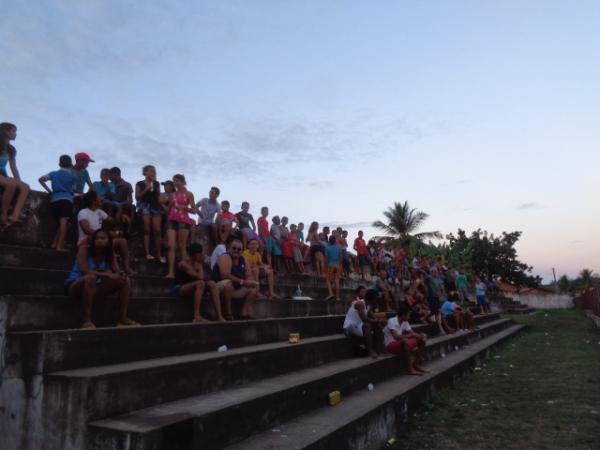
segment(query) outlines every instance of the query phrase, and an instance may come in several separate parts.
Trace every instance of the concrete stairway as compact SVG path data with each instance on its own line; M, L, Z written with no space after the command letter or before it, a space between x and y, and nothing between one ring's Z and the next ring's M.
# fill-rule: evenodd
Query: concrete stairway
M523 304L509 297L507 297L502 294L496 294L491 296L492 303L496 305L500 310L509 314L529 314L534 313L536 309Z
M133 262L142 275L133 280L134 294L130 304L130 316L145 325L138 328L114 328L116 299L95 302L94 319L101 329L79 330L79 306L62 293L62 283L73 257L44 249L45 240L53 231L43 195L35 193L30 201L29 216L23 229L0 234L0 374L0 431L3 449L129 449L305 448L380 448L389 437L395 435L410 409L442 387L453 383L495 347L522 329L497 313L476 317L479 330L440 337L432 326L419 325L414 328L429 335L427 357L432 374L421 377L407 377L399 359L388 355L376 359L355 357L355 343L340 333L348 301L258 301L253 313L260 320L190 325L191 301L168 297L169 282L162 279L160 270L141 259ZM279 285L295 289L299 283L303 291L317 299L325 297L322 279L282 277ZM343 403L334 407L326 406L328 392L341 390ZM301 333L299 344L288 343L288 334ZM204 301L205 314L211 315L210 302ZM346 300L352 295L349 287L343 292ZM365 388L370 382L376 386L373 392ZM223 344L229 348L223 352L216 351Z

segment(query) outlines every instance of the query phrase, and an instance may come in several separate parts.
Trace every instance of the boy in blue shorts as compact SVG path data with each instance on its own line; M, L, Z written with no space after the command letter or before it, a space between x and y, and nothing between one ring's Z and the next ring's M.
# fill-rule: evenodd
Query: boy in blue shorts
M69 155L62 155L59 160L59 170L51 172L39 178L39 181L42 186L51 196L51 208L53 215L59 226L57 230L51 247L56 250L62 252L68 251L65 245L65 241L68 229L73 216L73 206L74 190L77 180L71 171L72 167L72 161ZM51 181L52 189L48 188L47 181Z
M486 286L479 277L476 277L475 282L475 291L478 304L481 310L481 314L486 314L491 312L489 305L486 298Z

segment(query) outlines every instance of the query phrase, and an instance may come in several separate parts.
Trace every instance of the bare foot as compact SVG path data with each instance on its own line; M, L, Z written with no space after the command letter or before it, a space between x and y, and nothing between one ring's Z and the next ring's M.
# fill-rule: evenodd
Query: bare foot
M173 279L175 278L174 274L168 274L164 277L167 279Z
M64 247L59 247L61 248L56 247L58 248L55 248L55 251L64 253L69 252L69 249Z
M80 329L84 330L91 330L96 329L96 326L90 321L85 321L82 325Z
M413 371L408 371L407 373L408 375L421 376L423 375L423 373L415 371L416 370L411 370Z
M210 321L205 318L201 316L195 316L192 322L193 323L209 323Z
M423 373L430 373L431 371L420 366L416 366L415 364L414 369L416 370Z
M282 297L274 293L269 295L269 299L274 300L281 300L282 298Z
M227 320L222 316L221 316L217 318L217 322L226 322Z

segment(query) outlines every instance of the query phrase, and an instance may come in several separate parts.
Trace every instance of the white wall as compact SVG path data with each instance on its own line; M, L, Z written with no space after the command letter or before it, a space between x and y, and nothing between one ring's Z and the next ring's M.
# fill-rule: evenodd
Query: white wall
M553 294L541 296L542 295L518 294L510 294L509 296L514 300L533 308L542 309L569 309L574 307L572 296L564 294Z

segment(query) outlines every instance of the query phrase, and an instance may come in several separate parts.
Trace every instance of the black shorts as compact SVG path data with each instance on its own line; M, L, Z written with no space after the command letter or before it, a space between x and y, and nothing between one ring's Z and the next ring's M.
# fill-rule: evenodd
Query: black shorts
M180 222L171 220L167 220L166 225L166 229L169 230L188 230L191 228L191 224L190 224L184 222Z
M368 255L360 254L358 256L359 266L364 267L364 266L368 266L370 264Z
M432 314L436 315L439 313L440 309L440 300L437 298L433 297L429 297L427 301L428 301L429 308Z
M50 203L50 205L53 216L56 222L63 218L66 218L70 220L73 218L73 204L71 201L64 199L58 200Z
M318 252L325 253L325 248L324 246L319 244L315 244L310 246L310 255L314 257L314 255Z
M444 316L445 319L448 325L454 328L456 328L456 316L453 314L449 315Z

